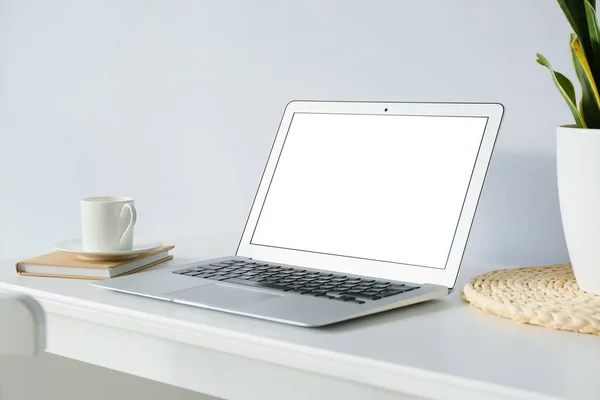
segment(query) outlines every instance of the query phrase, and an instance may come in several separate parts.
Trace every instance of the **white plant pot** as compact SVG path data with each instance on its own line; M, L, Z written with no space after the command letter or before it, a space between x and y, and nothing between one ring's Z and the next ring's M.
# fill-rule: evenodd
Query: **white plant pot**
M576 280L580 289L593 294L600 294L600 129L581 129L574 126L562 126L557 128L557 180L561 215L567 247Z

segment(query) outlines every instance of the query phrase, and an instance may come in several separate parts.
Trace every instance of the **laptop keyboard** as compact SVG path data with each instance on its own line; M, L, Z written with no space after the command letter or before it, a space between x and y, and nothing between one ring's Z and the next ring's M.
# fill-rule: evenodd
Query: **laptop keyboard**
M347 302L362 304L366 301L373 301L415 290L421 287L379 280L348 276L330 273L311 271L299 268L286 267L257 261L230 260L211 264L192 267L172 272L177 274L260 288L289 292Z

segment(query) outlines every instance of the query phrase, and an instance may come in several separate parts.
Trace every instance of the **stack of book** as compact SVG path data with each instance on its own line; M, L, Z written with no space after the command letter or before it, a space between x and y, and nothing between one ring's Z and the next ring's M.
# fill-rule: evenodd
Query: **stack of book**
M56 251L27 260L22 261L16 264L17 274L29 276L54 277L82 279L105 279L135 273L172 259L174 257L169 253L175 246L163 246L155 250L140 254L136 258L119 261L109 261L87 260L78 258L76 254L58 251Z

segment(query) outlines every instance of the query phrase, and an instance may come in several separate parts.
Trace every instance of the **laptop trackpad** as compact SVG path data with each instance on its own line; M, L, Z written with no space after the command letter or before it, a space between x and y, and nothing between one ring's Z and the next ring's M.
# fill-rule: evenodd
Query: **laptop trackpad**
M269 293L251 289L238 288L216 284L209 284L211 285L200 286L173 292L167 293L167 295L171 296L175 302L179 301L189 303L194 303L223 308L234 308L272 299L283 296L275 293Z

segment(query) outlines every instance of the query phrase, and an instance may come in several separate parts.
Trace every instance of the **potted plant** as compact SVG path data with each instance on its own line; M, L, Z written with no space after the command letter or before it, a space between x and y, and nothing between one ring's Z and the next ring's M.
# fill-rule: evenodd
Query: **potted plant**
M557 181L562 222L569 255L577 283L582 290L600 295L600 97L597 84L600 80L600 29L597 18L595 0L557 0L574 32L570 36L570 50L576 76L580 84L580 95L578 99L572 82L564 75L553 70L549 61L541 54L537 53L537 62L549 69L555 84L568 106L573 116L575 124L557 127Z

